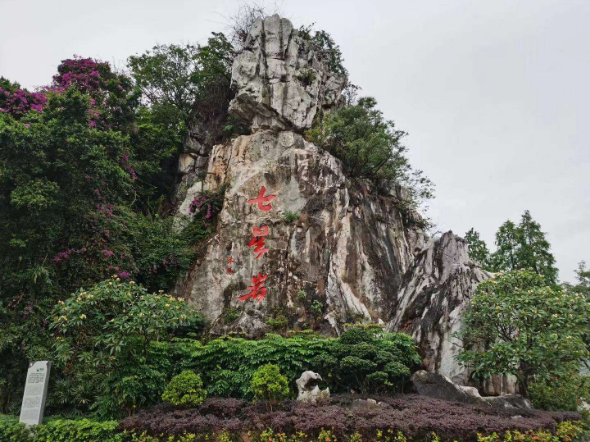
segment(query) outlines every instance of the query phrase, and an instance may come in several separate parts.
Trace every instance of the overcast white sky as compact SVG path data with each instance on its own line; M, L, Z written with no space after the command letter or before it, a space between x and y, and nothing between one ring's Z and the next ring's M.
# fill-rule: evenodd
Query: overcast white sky
M442 232L450 229L461 235L474 226L492 248L495 231L507 218L516 221L527 208L548 234L559 267L561 280L571 280L578 261L590 258L590 0L428 0L356 0L287 0L277 3L282 13L297 25L313 23L331 33L341 48L353 82L363 87L363 94L375 96L386 116L411 135L406 140L414 166L423 170L438 186L429 213ZM0 74L29 88L49 83L60 61L75 54L103 59L122 67L129 55L140 53L158 43L203 42L212 31L224 30L227 16L234 14L242 1L224 0L0 0Z

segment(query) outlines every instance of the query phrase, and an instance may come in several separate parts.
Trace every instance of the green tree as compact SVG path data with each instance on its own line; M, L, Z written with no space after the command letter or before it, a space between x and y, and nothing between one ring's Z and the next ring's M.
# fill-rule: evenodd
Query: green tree
M402 138L408 134L395 128L393 121L385 120L382 112L377 109L375 99L367 97L359 99L357 104L342 107L319 118L317 124L307 132L308 139L315 144L326 149L342 161L345 171L350 177L371 179L376 185L384 185L388 183L397 183L403 185L407 191L406 204L415 205L422 199L432 197L432 183L422 175L421 171L413 171L406 155L407 148L401 144Z
M520 269L517 256L517 252L520 246L519 243L519 237L516 225L512 221L508 220L501 226L496 234L496 250L492 255L492 263L495 271L508 271Z
M581 261L578 265L578 269L575 271L576 277L576 281L573 285L567 282L563 282L563 286L566 290L590 296L590 269L587 269L585 261Z
M178 329L190 324L196 332L203 327L204 321L196 311L180 299L161 293L149 294L144 287L131 281L126 283L114 277L87 290L80 289L64 302L60 300L53 310L49 329L53 331L55 339L54 358L69 386L72 382L78 386L69 394L62 389L63 403L87 403L101 415L116 416L122 409L130 413L137 407L153 403L159 399L172 361L162 361L157 349L157 343L171 341Z
M546 280L553 284L557 282L557 275L558 271L555 265L555 260L550 250L550 245L541 229L540 224L533 220L528 210L526 210L523 215L517 231L520 245L517 251L517 258L520 268L532 268L537 273L544 276Z
M510 219L502 225L496 234L496 243L497 249L492 255L492 266L495 271L507 271L530 268L539 274L545 277L550 284L556 284L558 269L554 266L555 260L550 251L550 245L541 229L540 224L535 222L527 209L522 216L520 223L517 227Z
M235 55L233 47L223 33L214 33L205 46L188 44L182 46L174 45L159 45L141 55L128 57L128 66L137 85L141 89L146 103L167 126L173 121L177 121L183 135L191 117L207 124L208 129L215 129L214 138L222 135L223 125L226 121L228 105L233 96L230 85L231 79L231 67Z
M530 270L516 270L506 273L501 273L494 278L481 283L464 315L465 326L461 334L465 350L457 359L473 368L476 377L485 378L495 374L514 374L518 380L520 392L528 397L531 382L572 375L589 356L584 340L590 323L590 302L579 294L573 294L552 286L548 286L545 278Z
M137 85L141 90L144 98L150 105L168 106L178 112L181 118L187 118L198 91L198 85L192 79L193 74L199 69L199 47L191 44L186 44L181 46L173 44L169 45L158 45L141 55L128 57L128 66Z
M486 270L491 270L490 253L485 242L486 241L481 240L479 233L472 228L465 235L465 239L468 245L468 253L471 259L472 259Z

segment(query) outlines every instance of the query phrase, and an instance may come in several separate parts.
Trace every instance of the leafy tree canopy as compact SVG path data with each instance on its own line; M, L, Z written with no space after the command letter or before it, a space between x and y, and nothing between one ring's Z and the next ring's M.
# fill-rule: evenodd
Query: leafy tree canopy
M403 185L407 191L407 204L416 205L420 200L432 197L433 184L420 172L413 170L406 155L407 148L401 144L402 138L408 134L395 128L393 121L385 120L382 112L376 108L377 103L375 99L367 97L359 99L356 104L344 106L320 117L312 129L307 132L307 137L315 144L326 149L342 161L346 173L353 178L364 178L372 180L376 185L385 185L392 182Z
M485 378L495 374L512 374L517 377L521 393L528 395L531 382L546 380L556 376L563 377L577 371L582 363L590 356L585 342L590 324L590 301L583 296L550 286L545 278L531 270L516 270L506 273L502 272L494 278L481 283L464 316L465 327L460 336L466 349L458 359L472 368L476 377Z
M468 252L470 257L476 262L482 266L485 270L490 270L490 253L485 242L480 237L479 233L472 228L465 235L465 239L468 244Z

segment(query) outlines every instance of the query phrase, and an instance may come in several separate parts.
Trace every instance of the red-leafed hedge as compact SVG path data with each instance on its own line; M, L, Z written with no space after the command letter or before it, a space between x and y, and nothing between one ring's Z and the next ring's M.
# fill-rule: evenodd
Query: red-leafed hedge
M300 432L316 437L323 429L331 430L338 437L357 432L368 439L374 437L378 430L402 431L410 439L425 437L434 432L443 440L477 441L477 433L483 434L502 433L508 430L517 430L523 432L540 429L554 431L559 422L580 420L580 414L568 412L550 412L492 408L488 406L460 404L413 395L404 396L375 398L384 404L375 408L352 406L352 396L335 396L329 404L311 405L291 401L285 402L282 408L269 412L263 404L254 405L244 401L235 399L209 398L200 408L185 410L163 407L143 411L122 421L119 429L140 433L178 435L185 433L200 434L218 432L224 429L232 433L261 432L270 428L276 433L294 434Z

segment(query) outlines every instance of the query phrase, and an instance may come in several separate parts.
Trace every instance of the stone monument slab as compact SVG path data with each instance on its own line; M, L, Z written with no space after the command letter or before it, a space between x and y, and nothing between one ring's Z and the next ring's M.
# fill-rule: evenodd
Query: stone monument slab
M39 361L35 362L31 362L28 369L20 417L19 421L27 426L32 425L37 425L42 423L47 393L51 363L50 361Z

